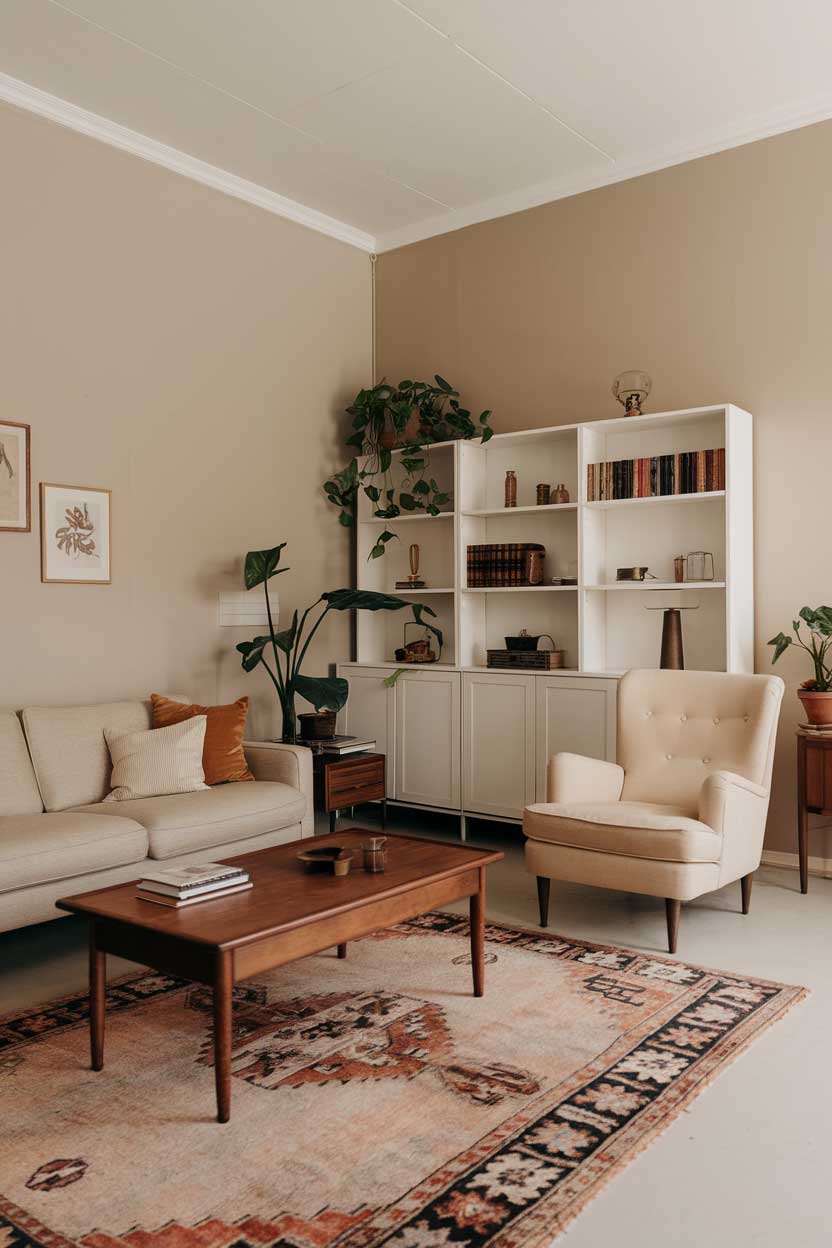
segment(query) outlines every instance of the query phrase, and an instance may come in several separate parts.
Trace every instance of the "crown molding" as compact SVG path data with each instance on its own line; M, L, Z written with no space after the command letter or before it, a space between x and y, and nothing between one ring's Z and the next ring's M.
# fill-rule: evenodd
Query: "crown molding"
M832 118L832 91L801 104L769 113L741 127L724 128L686 144L655 151L642 157L601 165L574 175L545 181L507 194L431 217L378 237L376 251L381 253L487 221L492 220L668 168L814 124Z
M374 253L376 240L373 236L350 225L124 126L0 72L0 100L134 155L216 190L369 253Z

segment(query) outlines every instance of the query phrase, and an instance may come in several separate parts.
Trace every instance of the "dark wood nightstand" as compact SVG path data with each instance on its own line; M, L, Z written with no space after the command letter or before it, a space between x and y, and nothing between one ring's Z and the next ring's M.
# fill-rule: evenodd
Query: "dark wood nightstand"
M798 835L798 845L801 893L808 892L808 814L832 815L832 734L815 733L799 728L797 734Z
M386 796L385 755L376 753L356 753L339 757L320 753L313 756L315 806L330 814L330 832L335 832L338 811L365 802L377 800L381 802L382 818L382 828L386 827Z

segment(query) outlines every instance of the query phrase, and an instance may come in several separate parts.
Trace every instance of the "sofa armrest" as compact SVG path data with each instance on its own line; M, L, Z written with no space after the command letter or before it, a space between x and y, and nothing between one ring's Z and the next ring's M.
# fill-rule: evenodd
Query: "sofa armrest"
M617 764L571 753L562 752L551 757L547 769L547 803L564 803L594 801L607 802L620 800L624 782L624 769Z
M306 812L302 821L302 836L314 836L314 810L312 754L309 748L276 742L260 742L244 741L243 746L248 765L256 781L270 781L284 783L301 791L306 799Z

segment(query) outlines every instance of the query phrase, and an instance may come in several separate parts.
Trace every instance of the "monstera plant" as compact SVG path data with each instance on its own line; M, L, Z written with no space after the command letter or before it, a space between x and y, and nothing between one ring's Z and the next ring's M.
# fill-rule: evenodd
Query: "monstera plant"
M303 675L301 669L312 638L329 612L354 610L395 611L411 606L416 621L436 636L440 648L443 641L442 632L422 617L436 614L425 604L409 602L388 594L363 590L339 589L324 593L300 614L295 610L288 628L275 632L267 582L273 577L290 569L279 566L281 554L287 543L283 542L270 550L249 551L245 558L244 579L246 589L251 590L263 584L269 628L268 634L237 644L243 670L249 673L262 664L274 686L282 709L282 741L294 744L297 739L296 697L300 697L311 703L316 711L338 711L347 703L349 689L347 680L336 677L314 677Z

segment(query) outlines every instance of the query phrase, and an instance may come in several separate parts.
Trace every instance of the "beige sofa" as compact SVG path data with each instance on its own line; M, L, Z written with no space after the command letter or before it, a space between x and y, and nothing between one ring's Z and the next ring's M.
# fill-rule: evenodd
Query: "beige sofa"
M128 732L151 727L150 704L139 700L78 707L29 707L20 714L0 711L0 931L61 917L54 903L61 896L138 878L147 862L173 867L193 861L217 860L314 834L311 753L303 748L267 742L245 743L245 754L256 782L229 783L190 793L104 804L103 799L109 790L110 760L104 736L105 728Z

